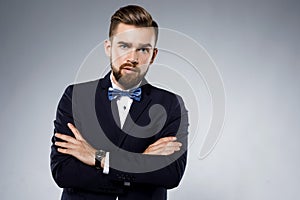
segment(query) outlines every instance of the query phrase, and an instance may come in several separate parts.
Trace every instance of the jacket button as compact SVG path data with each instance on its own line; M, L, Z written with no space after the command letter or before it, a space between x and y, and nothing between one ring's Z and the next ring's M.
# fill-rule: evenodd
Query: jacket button
M124 181L124 186L128 186L126 187L130 186L130 182L126 181Z

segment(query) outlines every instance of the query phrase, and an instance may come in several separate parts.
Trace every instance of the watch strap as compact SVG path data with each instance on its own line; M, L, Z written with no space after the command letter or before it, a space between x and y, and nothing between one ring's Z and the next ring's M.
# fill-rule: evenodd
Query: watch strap
M104 157L105 157L106 153L104 150L96 150L95 157L95 165L96 169L101 169L101 162Z

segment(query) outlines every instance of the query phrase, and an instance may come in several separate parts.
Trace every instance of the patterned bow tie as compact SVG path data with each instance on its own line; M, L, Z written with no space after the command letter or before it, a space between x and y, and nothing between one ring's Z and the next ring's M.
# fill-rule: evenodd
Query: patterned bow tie
M127 96L132 99L138 101L142 100L141 99L141 92L142 94L141 88L137 88L129 91L124 91L120 90L110 87L109 86L108 93L108 98L110 101L115 99L119 99L122 96Z

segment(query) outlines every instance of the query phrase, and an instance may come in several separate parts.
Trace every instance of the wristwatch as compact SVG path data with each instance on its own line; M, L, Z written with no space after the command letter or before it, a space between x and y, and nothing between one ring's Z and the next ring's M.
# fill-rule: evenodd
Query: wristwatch
M101 163L102 159L106 156L106 151L102 150L96 150L95 157L95 165L96 169L101 169Z

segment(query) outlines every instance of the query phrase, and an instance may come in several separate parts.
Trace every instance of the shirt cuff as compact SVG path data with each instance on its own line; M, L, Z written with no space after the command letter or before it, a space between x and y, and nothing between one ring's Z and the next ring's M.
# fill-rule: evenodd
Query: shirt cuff
M109 174L109 152L106 152L104 163L103 173L105 174Z

